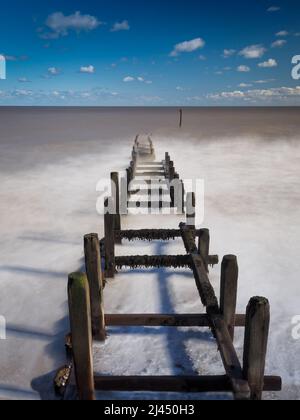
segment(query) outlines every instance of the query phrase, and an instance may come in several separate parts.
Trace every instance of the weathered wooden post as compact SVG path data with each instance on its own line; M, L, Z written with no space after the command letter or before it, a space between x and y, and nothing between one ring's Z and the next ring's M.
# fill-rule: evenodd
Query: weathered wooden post
M179 127L182 128L183 120L183 111L181 108L179 111L180 116Z
M130 195L130 185L133 178L133 174L132 169L130 166L127 170L126 168L127 178L127 187L128 195Z
M169 179L171 183L175 177L175 171L174 164L171 160L169 168Z
M101 255L99 238L97 234L89 234L84 237L85 263L90 292L91 313L92 319L92 330L94 339L98 341L105 341L106 337L105 326L105 320L103 290L104 282L101 264Z
M186 206L187 225L194 228L195 230L196 218L196 199L194 191L189 193L187 193Z
M237 257L232 255L228 255L223 258L221 272L221 281L220 304L220 308L229 331L229 332L233 342L234 339L235 324L236 314L237 299L238 279L238 268Z
M245 333L244 354L244 377L249 383L252 400L261 400L264 386L265 367L268 341L270 320L270 306L268 300L262 297L255 297L251 299L247 308Z
M208 265L209 260L210 242L210 233L208 229L201 229L200 232L199 238L198 249L199 253L203 260L207 273L209 273L209 263Z
M117 240L116 241L117 243L121 243L120 237L121 225L120 204L120 192L119 177L119 173L115 172L111 173L111 180L112 196L114 197L115 203L116 212L115 217L115 231Z
M80 400L95 400L95 391L93 365L92 342L92 333L91 316L90 297L88 281L86 275L81 273L74 273L69 275L68 286L68 295L69 307L70 323L72 339L72 347L78 393Z
M104 217L105 223L105 274L106 278L114 278L115 274L115 215L111 213L110 204L112 199L105 199L105 213Z

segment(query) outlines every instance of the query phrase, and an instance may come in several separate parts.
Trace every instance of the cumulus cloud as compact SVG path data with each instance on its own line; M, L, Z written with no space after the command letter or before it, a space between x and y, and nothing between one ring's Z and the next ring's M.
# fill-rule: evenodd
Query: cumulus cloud
M237 71L240 72L249 72L251 71L250 67L249 67L245 65L240 65L239 67L238 65Z
M45 24L46 28L40 28L40 37L46 39L56 39L63 36L67 36L70 31L80 32L83 31L91 31L99 27L102 23L95 17L87 14L83 15L78 11L73 14L69 15L65 15L61 12L57 12L50 15L48 17Z
M246 83L242 83L238 86L241 88L247 88L252 86L252 84Z
M223 56L224 58L228 58L232 56L236 53L236 50L232 49L225 49L223 52Z
M24 77L21 77L18 79L19 83L30 83L31 82L28 78Z
M88 65L90 66L82 66L80 69L80 73L89 74L94 74L95 72L95 67L92 65Z
M289 32L285 30L281 30L283 31L280 31L277 33L276 34L277 37L285 37L289 35Z
M264 68L273 68L278 66L278 64L276 60L274 59L270 59L266 61L258 64L259 67Z
M266 50L263 45L253 45L246 47L238 54L248 59L256 59L260 58L265 54Z
M277 12L281 10L281 7L277 6L272 6L268 8L267 11L271 13L273 12Z
M128 21L126 20L125 20L121 22L116 22L113 26L111 30L111 32L128 31L130 30L130 26Z
M127 83L134 82L136 80L135 77L130 76L126 76L123 80L123 82Z
M246 91L232 91L216 93L207 95L208 99L218 100L225 99L232 99L255 100L265 100L272 99L283 100L291 98L295 98L300 99L300 86L291 88L285 87L265 89L254 89Z
M123 79L123 82L127 83L136 82L144 83L148 85L152 84L153 82L150 80L146 80L144 77L140 76L136 77L132 76L128 76Z
M185 41L176 45L175 45L173 50L170 54L171 57L176 57L180 55L182 53L190 53L198 50L204 47L205 45L205 41L201 38L197 38L189 41Z
M280 48L286 45L287 43L287 41L285 40L278 40L274 42L273 42L271 46L273 48Z
M48 74L52 76L56 76L60 74L61 73L60 69L59 69L56 67L52 67L48 68Z

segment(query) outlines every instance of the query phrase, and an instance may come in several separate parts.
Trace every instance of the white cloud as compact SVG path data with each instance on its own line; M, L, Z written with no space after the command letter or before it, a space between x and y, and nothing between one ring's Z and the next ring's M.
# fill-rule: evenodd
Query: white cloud
M51 67L49 68L48 69L48 74L50 74L52 76L56 76L60 74L62 72L56 67Z
M300 99L300 86L292 88L284 87L277 88L263 89L257 89L249 90L244 92L240 91L233 91L223 92L212 94L207 95L208 99L218 100L225 99L230 99L257 100L264 100L262 101L274 99L279 100L283 100L291 98L295 98Z
M21 83L30 83L31 82L28 78L24 77L21 77L17 80Z
M285 30L281 30L283 31L280 31L277 33L276 34L277 37L285 37L289 35L289 32Z
M80 73L90 74L94 74L95 72L95 67L92 65L88 65L90 66L82 66L80 69Z
M258 64L259 67L262 68L273 68L278 66L278 64L276 60L274 59L270 59L266 61Z
M128 76L124 78L123 81L123 82L128 83L132 82L136 80L135 78L131 76Z
M274 42L273 42L271 46L273 48L280 48L287 44L287 41L285 40L278 40Z
M153 83L151 80L146 80L144 77L140 76L136 77L130 76L128 76L123 79L123 82L127 83L136 82L144 83L149 85Z
M232 56L236 53L236 50L232 49L225 49L223 52L223 56L224 58L228 58Z
M61 36L67 36L70 31L80 32L83 31L91 31L99 27L102 23L96 17L89 15L84 15L78 11L73 14L69 15L65 15L61 12L57 12L49 15L46 21L46 30L44 29L41 30L40 37L46 39L55 39Z
M273 12L277 12L281 10L281 7L277 6L272 6L268 8L267 11L272 13Z
M170 55L172 57L176 57L182 53L190 53L202 48L205 46L205 41L201 38L197 38L190 41L185 41L176 45Z
M248 59L255 59L260 58L265 54L266 50L262 45L253 45L245 48L238 54Z
M238 86L241 88L247 88L252 86L252 84L244 83L242 83Z
M245 65L240 65L237 69L238 72L249 72L251 71L250 67L249 67Z
M125 20L121 22L116 22L113 26L111 30L111 32L128 31L130 30L130 26L128 21L126 20Z

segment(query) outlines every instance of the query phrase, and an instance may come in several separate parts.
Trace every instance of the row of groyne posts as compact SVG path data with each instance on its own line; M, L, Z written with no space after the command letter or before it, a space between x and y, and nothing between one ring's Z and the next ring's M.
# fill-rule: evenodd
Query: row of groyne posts
M270 306L267 298L255 297L250 300L245 316L236 314L238 283L238 265L236 256L228 255L223 258L221 269L221 291L219 301L209 278L209 266L218 264L218 256L210 256L210 233L208 229L195 229L195 193L184 194L183 183L179 180L178 206L181 213L186 213L186 223L181 223L178 230L160 229L122 230L119 207L122 200L118 173L113 173L111 177L116 193L114 207L118 211L114 212L106 210L104 218L105 230L105 238L100 241L97 233L84 236L84 246L86 273L71 273L68 282L68 292L71 333L69 345L72 353L78 398L82 400L95 400L95 391L131 391L192 393L231 392L236 400L260 400L264 391L281 391L281 378L274 376L265 376L265 368L270 318ZM209 327L217 343L225 371L223 376L121 376L99 376L94 373L93 360L93 340L103 342L107 339L106 327ZM132 269L141 268L187 268L191 270L203 305L207 309L205 314L134 314L118 315L104 314L104 295L105 287L110 285L105 280L112 278L125 267ZM173 179L179 179L168 153L163 162L154 162L154 148L150 137L145 144L137 137L132 154L132 161L127 171L126 191L129 196L137 193L131 185L137 175L144 171L149 176L163 173L168 186ZM186 251L186 255L160 255L120 257L115 255L115 244L127 240L158 240L167 241L182 238ZM245 327L243 365L239 360L234 344L234 334L237 327ZM106 199L105 208L113 201L113 197ZM147 197L150 192L140 190L138 193ZM170 187L171 206L175 205Z

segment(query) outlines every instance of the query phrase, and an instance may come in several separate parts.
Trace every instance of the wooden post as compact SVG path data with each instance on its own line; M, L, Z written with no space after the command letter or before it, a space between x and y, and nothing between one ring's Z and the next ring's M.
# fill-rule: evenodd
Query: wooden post
M186 213L185 212L185 190L184 183L181 179L180 183L181 181L181 188L182 190L181 195L182 193L181 198L182 200L181 205L181 209L180 209L182 214Z
M101 263L100 242L97 234L89 234L84 237L85 263L90 292L91 313L92 319L92 330L94 339L98 341L105 341L106 337L105 326L104 299L103 298L103 277Z
M244 353L244 377L249 383L251 391L251 400L261 400L264 386L264 381L265 367L270 321L270 306L267 299L260 297L255 297L251 299L247 308L246 319Z
M115 223L115 215L110 213L107 209L104 217L105 221L105 272L106 278L114 278L115 272L115 231L114 227ZM107 198L105 201L105 208L108 209L109 205L109 201Z
M130 184L133 178L133 174L132 169L130 166L127 170L126 168L127 178L127 186L128 194L130 194Z
M199 253L203 260L207 273L209 273L209 267L208 260L210 248L210 233L208 229L202 229L200 230L198 248Z
M180 116L179 127L182 128L183 118L183 110L181 109L179 110Z
M92 338L91 316L90 297L88 281L86 275L79 273L74 273L69 276L68 285L68 291L69 309L74 363L77 387L80 400L95 400L94 374L93 369Z
M221 313L223 314L225 322L228 328L232 341L234 340L234 333L236 317L237 296L238 280L238 268L237 257L232 255L228 255L223 258L221 272L221 282L220 305Z
M120 192L119 177L119 173L115 172L111 173L112 193L113 197L115 195L114 199L115 201L116 212L115 219L115 232L118 234L121 230L121 225L120 204Z
M170 162L169 173L169 179L171 183L175 177L175 169L173 165L173 162Z
M195 193L193 192L187 194L186 208L187 224L189 226L195 228L196 218L196 200Z

